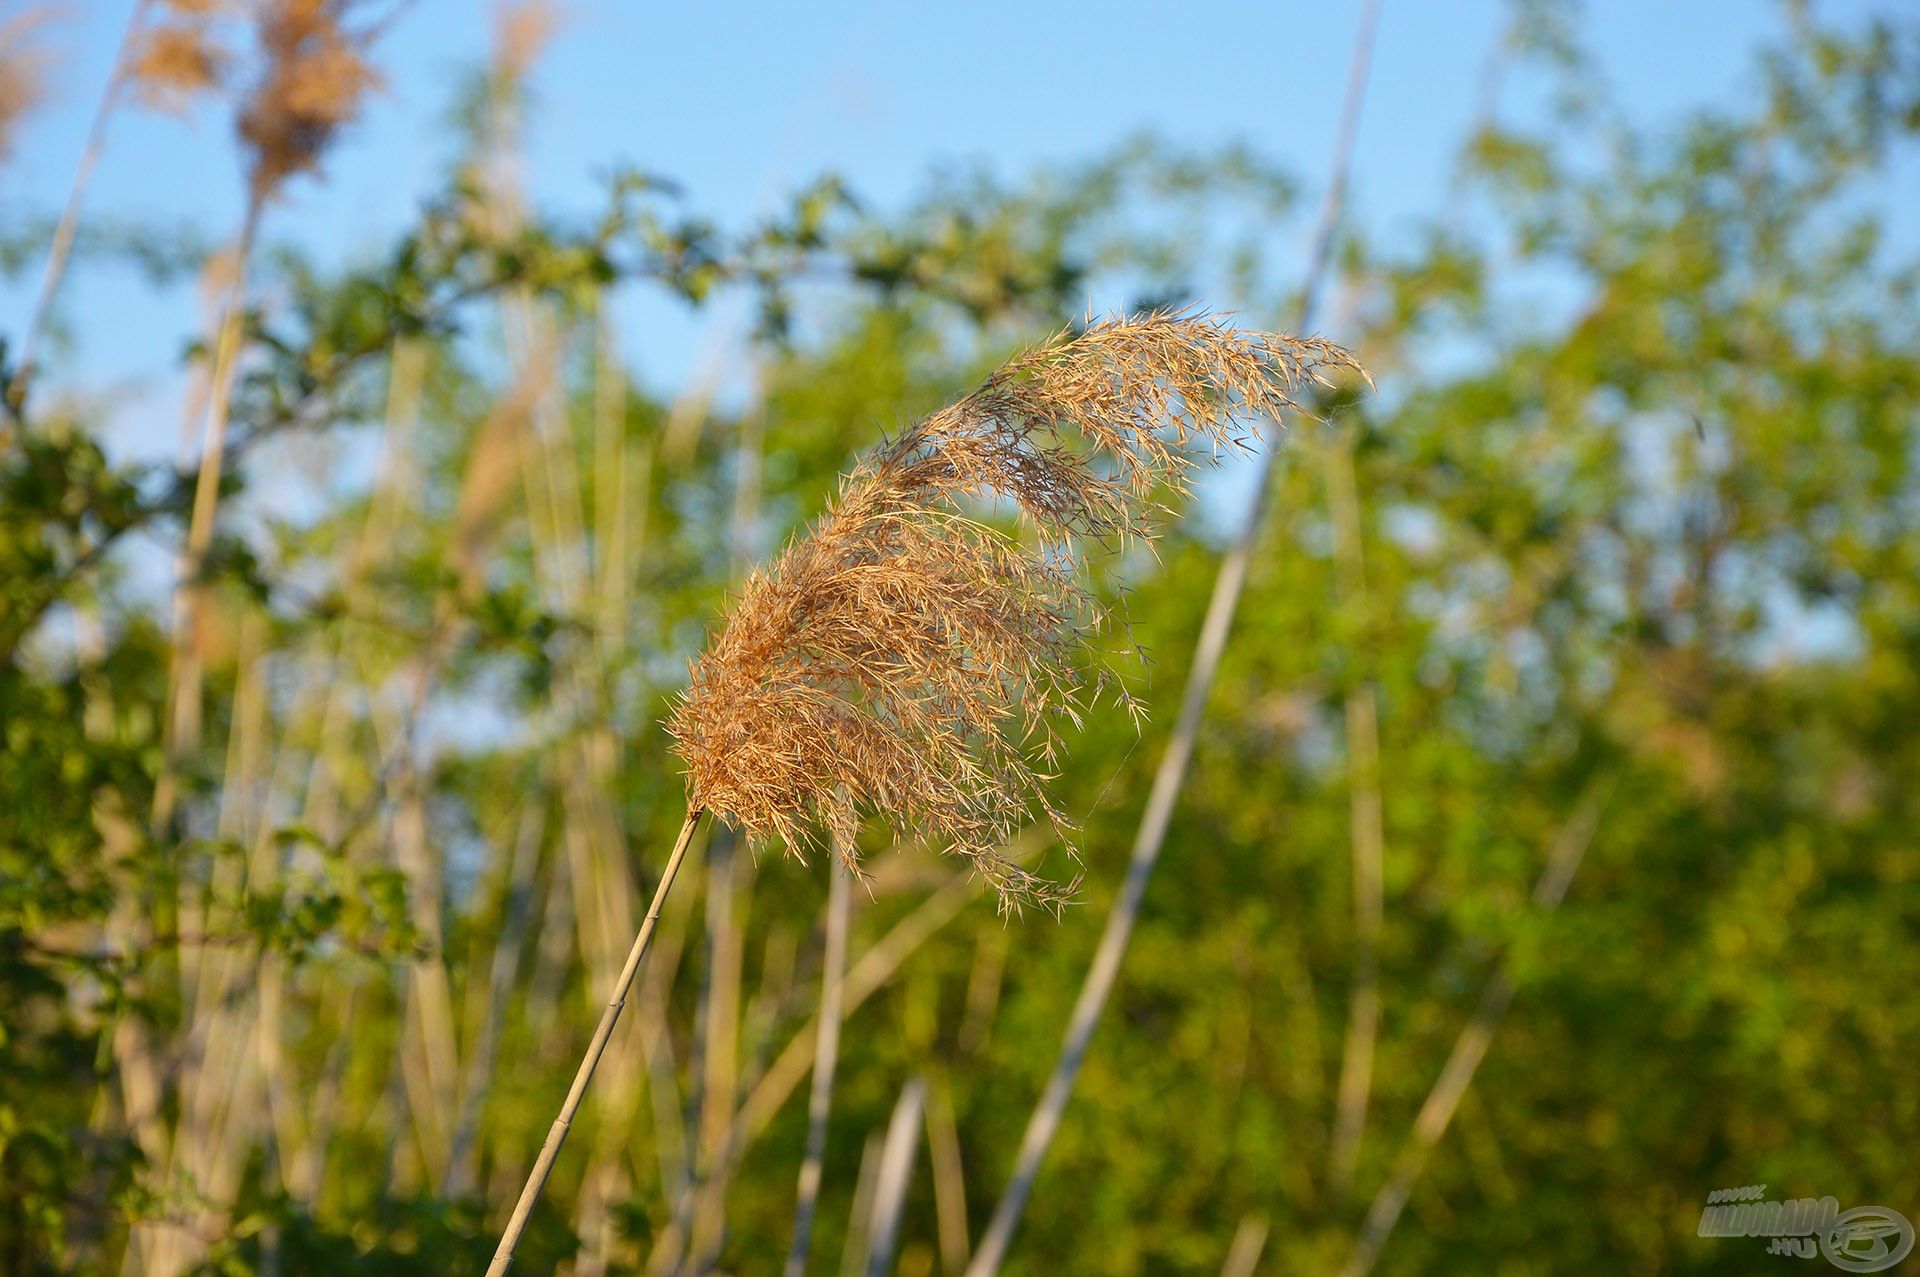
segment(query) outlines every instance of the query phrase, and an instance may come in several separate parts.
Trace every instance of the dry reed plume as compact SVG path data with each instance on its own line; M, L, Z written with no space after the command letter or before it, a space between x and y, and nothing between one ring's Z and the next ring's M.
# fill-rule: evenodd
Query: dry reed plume
M0 160L5 160L11 148L13 131L18 121L40 103L45 93L43 53L29 42L51 13L49 9L35 7L0 23Z
M1183 490L1193 463L1245 445L1240 423L1293 410L1301 384L1356 366L1344 350L1321 340L1237 330L1202 315L1161 313L1102 322L1073 338L1058 337L1012 358L967 397L917 423L861 460L826 515L744 586L724 631L700 660L668 725L687 768L691 806L802 854L830 843L850 859L862 818L878 812L903 833L965 856L1011 908L1025 901L1055 906L1072 890L1023 871L999 852L1034 805L1063 825L1046 792L1062 723L1076 722L1104 688L1129 697L1105 669L1084 677L1078 648L1111 619L1083 582L1082 559L1088 545L1114 546L1152 535L1157 492ZM1030 534L1023 537L981 517L995 500L1016 506Z
M266 64L265 73L242 109L238 129L251 154L249 179L252 196L257 202L272 193L286 178L313 167L337 131L356 116L365 95L380 82L365 55L372 31L351 31L345 24L352 0L272 0L259 15L259 37Z
M128 81L142 103L150 108L170 112L183 112L197 97L220 88L231 62L230 54L215 40L212 26L218 11L204 4L171 0L163 8L163 17L135 36L126 70Z

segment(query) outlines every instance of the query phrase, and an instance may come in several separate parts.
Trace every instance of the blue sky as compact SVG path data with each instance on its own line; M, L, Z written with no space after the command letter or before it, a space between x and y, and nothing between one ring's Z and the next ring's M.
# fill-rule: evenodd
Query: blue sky
M552 207L592 207L596 177L623 161L678 179L694 207L727 226L748 222L784 189L830 169L880 207L909 198L935 165L984 160L1006 175L1097 153L1144 129L1192 146L1246 140L1304 179L1311 195L1323 177L1359 3L1202 4L981 2L965 5L616 4L613 0L572 0L534 79L537 102L528 148L535 197ZM384 38L377 57L388 82L366 117L328 156L325 180L299 179L264 231L337 261L380 249L403 224L448 158L445 115L461 72L486 56L493 9L477 0L416 0ZM1455 148L1475 111L1482 69L1503 25L1497 0L1386 0L1358 152L1354 207L1378 231L1409 224L1441 199ZM1742 96L1756 85L1751 53L1781 22L1774 3L1610 1L1589 5L1585 33L1609 83L1641 120ZM164 453L178 436L178 352L197 320L191 288L155 291L120 269L82 270L62 309L79 342L65 374L117 387L121 446ZM191 223L213 237L230 233L241 203L228 114L206 106L187 119L128 114L116 120L89 207L103 215ZM28 124L0 178L0 218L54 211L63 195L131 0L78 0L43 39L53 58L53 100ZM672 387L700 348L702 320L662 303L637 309L624 336L633 364L650 385ZM0 330L16 333L25 321L33 280L0 284ZM1920 187L1908 171L1887 178L1888 205L1920 205ZM1863 0L1819 6L1844 21L1876 9Z

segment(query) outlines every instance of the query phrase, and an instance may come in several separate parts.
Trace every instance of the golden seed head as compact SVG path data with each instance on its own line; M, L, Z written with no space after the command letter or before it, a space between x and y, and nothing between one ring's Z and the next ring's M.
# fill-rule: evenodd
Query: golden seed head
M798 855L831 842L848 860L863 818L879 813L901 833L967 857L1009 908L1024 902L1057 906L1071 890L1014 866L999 851L1036 807L1058 826L1066 824L1046 792L1062 729L1109 688L1127 698L1116 680L1080 668L1086 639L1110 620L1083 578L1085 550L1151 536L1158 489L1183 490L1192 464L1246 444L1240 423L1281 418L1301 385L1356 366L1345 350L1324 341L1240 330L1189 312L1104 321L1069 339L1065 334L1012 358L967 397L915 424L859 461L825 515L744 585L724 629L697 663L668 725L687 770L690 801L760 839L779 839ZM984 505L998 500L1018 507L1027 535L984 521Z
M167 111L183 111L197 95L217 88L223 80L228 63L227 55L212 39L206 24L194 17L179 22L156 25L141 33L127 69L128 79L143 103L152 108Z
M266 61L265 72L241 110L238 130L251 153L249 180L256 199L271 195L289 176L313 168L338 129L356 117L365 96L380 80L365 58L366 34L348 30L344 22L352 0L267 0L259 15L259 37Z

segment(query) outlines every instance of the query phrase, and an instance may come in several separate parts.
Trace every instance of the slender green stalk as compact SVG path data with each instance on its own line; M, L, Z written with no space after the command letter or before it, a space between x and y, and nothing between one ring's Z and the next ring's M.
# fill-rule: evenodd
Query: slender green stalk
M1335 1200L1344 1200L1351 1188L1367 1119L1380 1015L1379 944L1384 922L1384 871L1385 845L1377 694L1373 683L1364 677L1347 692L1345 709L1350 807L1354 968L1329 1159L1329 1180ZM1343 429L1323 448L1339 603L1356 610L1364 627L1368 613L1360 499L1355 476L1351 432Z
M868 1252L868 1234L882 1153L882 1135L877 1130L869 1135L864 1146L843 1243L840 1268L841 1277L862 1277Z
M936 1076L928 1095L926 1109L929 1148L936 1215L936 1226L943 1273L959 1273L966 1267L970 1234L967 1219L964 1170L950 1083L946 1076Z
M1423 1104L1387 1179L1374 1197L1341 1277L1366 1277L1377 1260L1435 1146L1444 1135L1491 1042L1492 1035L1514 996L1509 952L1486 985L1477 1008L1458 1037L1446 1063ZM1554 842L1531 898L1539 917L1550 917L1564 898L1596 830L1616 777L1604 772L1590 780Z

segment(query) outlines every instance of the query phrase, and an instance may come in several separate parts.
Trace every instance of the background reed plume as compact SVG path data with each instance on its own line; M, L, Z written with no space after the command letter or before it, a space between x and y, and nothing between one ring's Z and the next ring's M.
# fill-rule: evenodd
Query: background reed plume
M1102 322L1069 339L1065 334L1014 357L962 400L922 420L860 461L829 511L770 566L748 578L724 631L692 669L691 684L669 722L688 771L690 803L762 839L778 839L798 855L829 841L850 859L862 817L878 811L901 832L967 857L1008 908L1025 901L1055 906L1071 890L1012 865L999 851L1034 806L1064 825L1045 788L1063 722L1071 722L1106 689L1127 700L1124 684L1081 659L1082 641L1111 619L1083 582L1083 549L1151 537L1157 492L1182 491L1193 463L1245 445L1241 423L1296 410L1295 391L1333 369L1356 367L1344 350L1324 341L1233 329L1200 314L1161 313ZM981 518L995 499L1017 506L1026 536Z
M16 123L39 104L44 94L44 55L32 42L32 37L48 15L45 9L30 9L0 20L0 160L8 157Z

